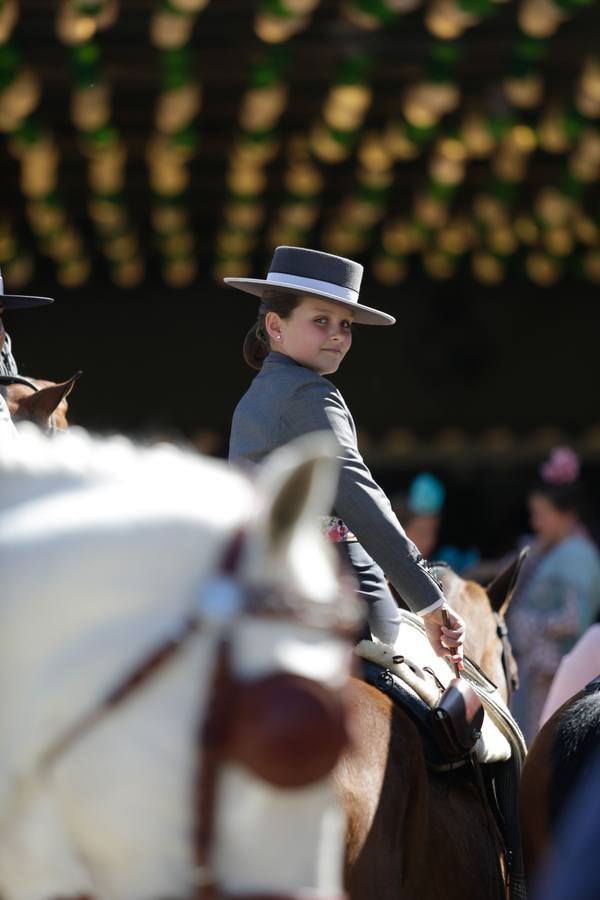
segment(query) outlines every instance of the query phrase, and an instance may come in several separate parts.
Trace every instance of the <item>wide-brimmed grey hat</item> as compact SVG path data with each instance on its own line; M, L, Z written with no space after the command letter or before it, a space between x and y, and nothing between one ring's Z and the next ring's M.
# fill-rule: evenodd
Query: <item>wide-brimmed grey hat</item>
M4 285L2 276L0 272L0 307L7 309L20 309L41 306L50 304L54 302L53 298L46 297L4 294Z
M353 311L353 321L360 324L389 325L396 323L394 317L376 309L358 303L363 266L352 260L323 252L299 247L281 246L275 250L266 279L228 277L224 279L227 284L261 298L266 290L276 288L283 291L318 296L347 307Z

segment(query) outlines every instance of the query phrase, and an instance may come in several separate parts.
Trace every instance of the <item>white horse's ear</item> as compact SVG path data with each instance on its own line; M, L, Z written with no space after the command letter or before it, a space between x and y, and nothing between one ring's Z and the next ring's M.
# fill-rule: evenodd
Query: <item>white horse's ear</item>
M317 543L327 551L325 540L319 535L318 516L330 514L336 495L340 464L336 456L337 444L328 432L316 432L297 439L273 452L260 467L257 478L258 493L263 499L263 505L249 551L250 577L262 578L281 573L281 567L293 567L291 549L293 544L306 546L307 541Z

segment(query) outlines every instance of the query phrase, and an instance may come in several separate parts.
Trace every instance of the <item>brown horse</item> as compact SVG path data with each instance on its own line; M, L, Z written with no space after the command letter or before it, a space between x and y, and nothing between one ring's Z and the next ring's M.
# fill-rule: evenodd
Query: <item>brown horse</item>
M67 415L68 409L67 398L82 373L78 372L64 383L58 383L38 379L26 378L22 376L8 377L0 381L5 384L7 406L13 421L32 421L46 431L65 431L68 427Z
M552 862L552 841L555 831L575 786L597 758L600 741L600 691L597 679L560 707L542 727L532 743L522 773L520 804L524 859L528 883L533 881L545 856Z
M355 678L352 685L352 707L355 721L353 749L345 755L337 771L337 787L347 816L346 881L351 900L427 900L432 897L447 900L499 900L506 896L501 845L478 793L465 768L438 775L427 768L420 733L406 714L375 688ZM485 590L474 582L465 582L448 569L442 576L447 601L467 620L466 652L494 680L504 700L509 699L509 680L517 674L506 640L502 638L504 616L509 605L520 564L519 559Z

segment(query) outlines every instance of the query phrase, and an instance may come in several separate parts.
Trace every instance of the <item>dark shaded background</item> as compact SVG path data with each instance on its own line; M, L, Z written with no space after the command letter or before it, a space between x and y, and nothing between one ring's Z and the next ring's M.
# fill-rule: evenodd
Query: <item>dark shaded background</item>
M348 401L364 438L365 457L388 492L403 491L414 473L425 467L444 479L448 493L443 539L468 547L477 543L486 554L502 553L527 523L523 502L545 448L524 450L535 427L557 425L575 444L600 417L597 396L599 373L597 289L578 282L551 289L511 286L484 289L465 277L442 287L423 280L397 290L382 290L367 280L362 294L367 303L394 313L399 321L393 328L357 327L352 351L334 379ZM158 284L134 295L108 288L69 293L57 288L53 307L9 313L4 316L22 373L62 380L80 368L85 372L70 399L71 421L101 431L123 430L144 437L161 434L190 438L198 429L216 431L214 451L224 456L231 413L253 375L241 358L241 342L255 315L255 300L241 293L207 283L191 290L168 294ZM512 452L486 454L472 449L483 429L498 425L509 426L517 440ZM412 430L418 443L410 453L396 456L385 451L385 434L395 427ZM460 426L468 446L462 451L434 452L439 432L448 426ZM594 454L588 453L583 472L595 504L600 495L600 466Z

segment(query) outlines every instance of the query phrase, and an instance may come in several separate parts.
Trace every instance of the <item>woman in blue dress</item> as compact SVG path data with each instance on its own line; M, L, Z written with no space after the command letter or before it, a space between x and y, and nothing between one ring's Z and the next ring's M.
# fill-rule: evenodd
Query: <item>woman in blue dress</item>
M531 740L538 729L541 712L554 675L562 659L597 616L600 606L600 554L584 524L584 497L579 478L579 461L570 448L556 448L541 469L541 480L530 492L528 502L531 523L534 533L529 555L523 568L516 594L512 600L509 617L511 637L518 659L521 688L515 698L514 710L526 737Z

